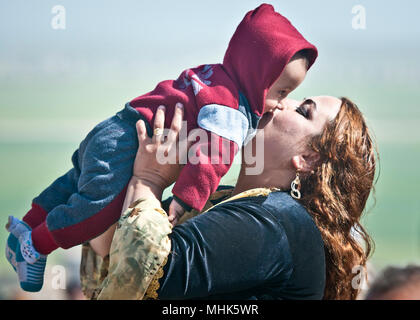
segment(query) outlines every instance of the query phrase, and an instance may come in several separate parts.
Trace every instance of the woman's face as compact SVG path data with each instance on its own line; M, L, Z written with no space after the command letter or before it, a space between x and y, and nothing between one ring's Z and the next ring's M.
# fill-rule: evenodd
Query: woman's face
M282 106L275 108L273 112L265 113L259 124L259 130L256 137L256 143L261 142L258 138L263 132L264 142L264 166L267 170L271 167L282 168L292 168L292 157L301 155L305 156L309 151L306 146L310 138L321 133L327 123L335 118L339 110L342 103L340 99L328 96L320 96L316 97L310 97L300 101L289 99L285 99Z

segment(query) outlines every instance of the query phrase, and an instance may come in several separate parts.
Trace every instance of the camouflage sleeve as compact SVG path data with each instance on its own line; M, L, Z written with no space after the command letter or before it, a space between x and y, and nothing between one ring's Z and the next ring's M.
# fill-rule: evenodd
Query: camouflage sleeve
M168 236L172 230L172 226L167 218L167 215L161 207L159 200L146 199L142 198L133 203L121 217L114 235L110 250L108 274L102 283L98 296L98 300L107 299L125 299L136 300L143 299L148 287L156 274L164 263L171 249L171 243Z
M106 277L108 272L109 260L109 255L103 258L97 254L92 248L88 242L82 243L82 253L80 267L80 274L81 288L83 293L85 297L91 300L96 300L98 295L100 292L101 285Z

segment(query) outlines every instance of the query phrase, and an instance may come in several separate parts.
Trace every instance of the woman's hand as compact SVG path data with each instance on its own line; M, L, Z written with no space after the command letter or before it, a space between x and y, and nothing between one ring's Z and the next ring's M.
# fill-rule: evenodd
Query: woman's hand
M165 116L165 106L159 107L155 115L154 128L154 134L152 138L148 137L145 123L140 119L136 125L138 135L139 145L138 151L135 159L133 171L133 178L141 180L144 183L149 184L162 191L176 181L182 168L179 163L179 159L177 145L179 134L182 127L183 113L183 104L177 103L169 132L165 132L164 128Z
M162 152L177 152L177 141L182 124L183 114L182 104L180 108L176 108L168 136L164 143L162 143L163 135L154 135L153 140L147 136L145 124L142 120L138 121L136 125L139 142L139 146L134 165L133 172L133 176L128 185L122 211L123 214L133 202L141 197L160 199L164 189L175 181L180 172L181 168L177 156L175 163L160 164L158 158ZM94 239L90 240L90 245L97 254L104 258L109 253L116 225L115 223L104 233ZM164 107L157 111L154 124L155 132L163 131L165 115Z

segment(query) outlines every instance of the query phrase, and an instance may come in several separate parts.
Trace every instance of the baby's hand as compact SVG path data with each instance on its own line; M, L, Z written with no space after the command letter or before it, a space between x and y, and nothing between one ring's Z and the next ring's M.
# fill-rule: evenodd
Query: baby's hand
M172 226L175 226L180 218L182 217L185 212L184 208L174 199L173 199L170 204L169 209L169 221L171 222Z

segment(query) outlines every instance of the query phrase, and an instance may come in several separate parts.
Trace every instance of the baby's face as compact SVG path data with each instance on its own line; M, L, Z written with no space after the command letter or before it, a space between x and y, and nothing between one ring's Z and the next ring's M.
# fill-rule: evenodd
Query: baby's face
M303 58L293 60L288 63L279 77L269 89L266 96L264 109L264 113L269 112L280 106L283 100L287 97L289 93L296 89L303 81L306 75L307 71L307 61Z

